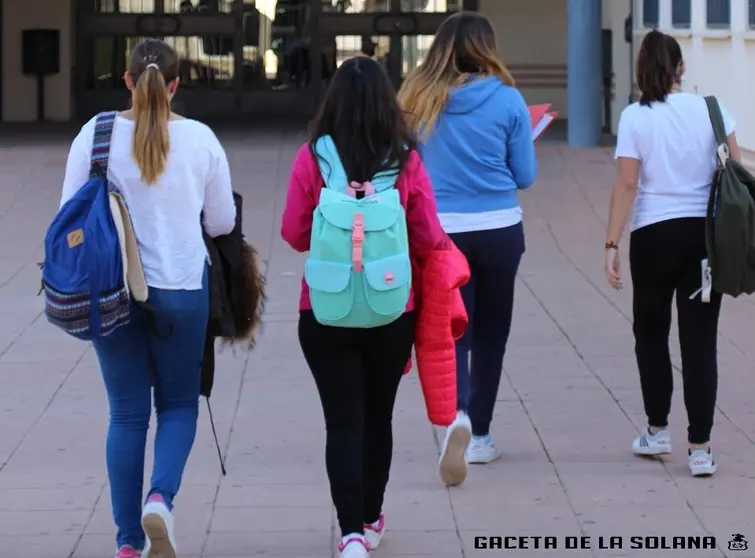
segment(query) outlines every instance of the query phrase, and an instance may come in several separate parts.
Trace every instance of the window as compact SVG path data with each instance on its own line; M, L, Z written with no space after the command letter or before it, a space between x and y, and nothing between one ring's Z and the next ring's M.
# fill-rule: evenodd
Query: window
M731 21L731 11L730 0L707 0L707 26L714 28L729 28Z
M748 22L750 28L755 28L755 0L748 0Z
M672 0L672 12L671 16L672 20L672 27L687 29L691 27L691 0ZM755 0L750 0L750 2L755 2Z
M659 24L659 0L643 0L643 26L647 28L657 28Z

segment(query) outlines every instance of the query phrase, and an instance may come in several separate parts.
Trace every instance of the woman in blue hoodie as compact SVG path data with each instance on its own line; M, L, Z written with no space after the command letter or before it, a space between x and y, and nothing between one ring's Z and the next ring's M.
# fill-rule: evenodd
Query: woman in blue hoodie
M500 456L489 431L501 376L503 360L511 325L516 274L525 248L522 215L516 191L529 187L536 178L537 167L528 107L499 56L495 31L488 19L476 12L460 12L449 17L441 26L423 63L406 78L399 93L399 98L419 137L421 154L430 176L436 196L441 224L468 260L471 270L471 281L461 290L471 323L467 333L456 345L458 417L447 431L439 464L441 478L448 485L460 485L467 476L467 463L489 463Z

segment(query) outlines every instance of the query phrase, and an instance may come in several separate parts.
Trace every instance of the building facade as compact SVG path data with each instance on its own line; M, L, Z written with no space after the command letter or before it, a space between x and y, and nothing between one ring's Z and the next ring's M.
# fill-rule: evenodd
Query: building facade
M675 37L679 42L682 48L687 70L683 80L683 89L705 95L717 95L737 121L737 137L743 152L743 159L750 168L755 168L755 106L750 95L755 87L755 0L643 0L636 3L637 14L634 33L635 54L647 29L656 28Z
M129 97L122 80L129 50L143 36L158 36L172 43L182 56L180 105L186 114L200 118L312 114L333 69L344 59L360 52L382 59L396 85L422 59L438 26L448 14L461 9L481 11L493 21L500 39L502 55L529 104L549 102L568 123L568 141L575 146L597 145L603 133L614 133L621 110L632 99L634 55L646 30L655 26L673 34L682 42L689 69L684 87L719 94L740 123L742 144L755 148L755 138L744 132L748 120L753 118L744 98L754 57L746 58L751 44L755 46L755 32L750 30L753 0L455 0L0 0L2 35L0 105L3 121L23 122L39 119L37 77L22 73L22 31L30 29L58 29L60 72L44 79L44 118L55 121L82 120L101 110L125 105Z

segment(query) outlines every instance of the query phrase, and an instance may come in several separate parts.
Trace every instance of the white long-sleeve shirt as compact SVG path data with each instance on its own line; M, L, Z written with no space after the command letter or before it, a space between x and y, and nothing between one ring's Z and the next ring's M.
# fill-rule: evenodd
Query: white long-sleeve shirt
M132 141L135 123L118 115L113 131L107 177L122 191L132 219L147 284L152 287L170 290L197 290L202 288L202 279L207 253L202 234L202 226L211 237L230 233L235 225L236 210L233 198L229 165L225 152L213 131L206 125L191 119L169 121L170 146L165 171L152 186L141 181L141 173L132 155ZM68 158L62 194L61 206L73 196L88 180L95 125L94 118L84 125L72 144ZM203 222L199 218L204 211Z

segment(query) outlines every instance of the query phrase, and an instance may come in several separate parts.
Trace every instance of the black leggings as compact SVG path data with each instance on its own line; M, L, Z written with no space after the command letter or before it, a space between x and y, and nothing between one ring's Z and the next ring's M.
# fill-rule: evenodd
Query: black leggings
M683 218L669 220L646 226L632 232L630 243L630 264L633 287L633 303L635 348L645 409L650 426L667 427L673 388L673 379L669 343L672 298L676 292L679 338L681 352L684 398L688 419L688 441L692 444L704 444L709 441L714 419L717 390L717 340L721 295L713 290L710 303L703 303L699 294L690 300L691 295L701 287L701 260L706 257L705 234L705 220L701 218Z
M363 523L373 523L379 519L390 470L393 450L392 427L393 410L400 381L410 357L414 336L415 314L408 312L389 325L371 329L338 328L319 325L311 311L301 311L299 323L299 340L303 353L317 385L323 409L327 431L326 446L326 468L342 534L363 533Z

